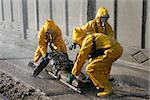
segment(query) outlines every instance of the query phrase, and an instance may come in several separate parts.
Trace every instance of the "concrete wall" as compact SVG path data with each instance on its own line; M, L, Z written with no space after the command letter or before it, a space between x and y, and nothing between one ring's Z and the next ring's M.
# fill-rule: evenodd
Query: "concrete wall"
M27 35L29 39L35 38L36 33L37 29L37 15L36 8L36 4L35 0L28 0L27 3L28 7L27 5L27 10L28 14L27 12L28 16L28 21L27 19L28 22Z
M122 0L118 1L118 33L117 37L119 41L120 42L124 45L127 45L128 46L140 48L141 46L141 36L142 14L142 0ZM135 5L137 6L134 6Z
M19 10L20 8L20 4L21 4L20 0L11 0L12 2L12 11L11 9L12 13L11 12L12 16L11 14L12 18L12 22L18 23L22 20L18 20L21 19L20 12L21 14L21 10Z
M64 37L68 39L68 41L71 41L71 37L72 31L76 26L80 26L86 23L87 21L87 10L88 0L0 0L0 33L1 35L4 31L6 36L7 35L13 32L12 37L17 38L21 38L21 39L25 38L32 41L37 41L37 34L39 29L44 23L46 19L51 18L55 20L58 25L61 29ZM113 29L117 26L117 37L118 40L122 45L134 48L141 48L141 44L142 18L143 0L117 0L117 20L117 24L115 27L114 25L115 21L115 17L113 16L116 16L114 13L115 3L116 0L96 0L96 13L98 9L98 8L102 6L106 7L108 9L110 16L109 21L112 26ZM150 1L148 0L147 1L147 12L146 29L145 36L146 34L145 44L145 48L149 50L150 50L149 40L150 36L149 24L150 12Z
M19 0L0 0L0 34L4 35L8 38L9 37L11 37L10 40L16 40L14 39L22 38L24 33L22 33L23 31L22 25L21 21L22 23L21 14L22 10L21 5L21 1Z
M44 24L44 20L51 18L50 17L50 0L39 0L38 3L38 8L39 12L38 10L39 16L39 28Z
M3 8L4 12L4 20L8 21L9 23L12 19L11 11L11 7L10 3L11 5L10 0L3 0L3 4L4 10Z
M53 9L53 15L52 13L53 17L53 20L55 20L58 26L61 28L63 35L66 35L66 14L65 16L66 11L65 7L66 5L66 1L64 0L52 0L52 4L53 6L52 11Z
M150 0L147 1L149 3L147 3L147 21L146 21L146 48L148 48L150 50ZM150 54L149 54L150 55ZM149 57L150 57L150 56Z
M68 25L69 23L69 35L72 36L72 30L76 27L81 25L83 23L81 22L82 20L82 10L85 9L81 6L84 4L86 4L86 0L69 0L68 5L68 10L69 18L68 16L69 20L67 21L69 21ZM84 20L85 20L87 19L83 19Z

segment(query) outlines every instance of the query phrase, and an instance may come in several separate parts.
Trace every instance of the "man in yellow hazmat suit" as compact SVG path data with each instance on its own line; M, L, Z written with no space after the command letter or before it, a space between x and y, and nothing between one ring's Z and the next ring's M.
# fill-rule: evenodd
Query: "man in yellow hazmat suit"
M97 12L95 19L94 19L90 21L86 24L79 28L81 29L77 31L79 32L80 34L81 30L85 32L100 33L106 34L107 35L113 38L114 38L115 33L113 32L112 28L108 22L109 16L109 14L106 8L102 7L100 7ZM69 48L71 48L70 51L74 46L75 48L75 44L74 44ZM110 74L111 69L107 69L109 74ZM110 80L115 80L111 77L109 77Z
M84 64L86 59L89 58L89 63L86 68L86 72L92 81L95 86L98 90L102 88L105 90L103 92L99 92L98 91L97 96L103 97L108 95L112 93L112 87L109 82L108 80L109 74L107 69L111 67L113 62L117 60L122 54L123 49L119 43L114 39L107 35L100 33L86 33L80 28L76 28L73 32L73 42L79 45L80 46L80 50L78 54L77 58L74 64L74 66L72 70L72 75L76 77L79 75Z
M35 52L34 57L34 61L29 62L30 65L33 65L33 67L36 67L39 59L42 57L45 58L47 55L47 49L48 43L51 43L51 47L54 47L52 48L56 50L56 51L65 53L67 56L67 49L65 44L62 38L62 33L60 29L55 23L54 21L49 19L50 20L46 20L45 24L43 25L38 34L38 46Z

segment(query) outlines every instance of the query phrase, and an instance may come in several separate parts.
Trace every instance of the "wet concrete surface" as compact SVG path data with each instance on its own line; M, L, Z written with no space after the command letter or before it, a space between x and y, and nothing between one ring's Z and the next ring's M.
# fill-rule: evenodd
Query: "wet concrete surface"
M15 77L10 76L6 73L0 71L0 80L1 78L0 83L0 100L49 100L49 97L44 95L44 93L40 92L42 91L37 90L31 86L30 86L23 82L18 80L19 79L13 78Z
M25 70L23 73L23 67L22 70L14 69L14 71L9 69L13 69L11 68L5 68L9 66L15 67L15 66L7 64L7 62L0 62L1 66L5 67L4 69L3 67L3 71L6 70L9 75L12 75L13 77L17 77L17 78L34 87L41 90L52 99L57 100L73 100L77 99L82 100L99 100L103 99L101 98L96 97L96 89L93 87L85 89L84 93L83 94L79 94L73 91L53 78L49 76L47 76L47 74L43 72L39 77L35 78L31 77L31 70L28 74ZM144 79L137 77L126 75L113 75L116 81L112 83L114 88L114 93L109 97L104 99L111 99L115 100L117 99L124 100L122 99L129 100L133 100L138 99L140 100L149 99L148 93L149 89L146 87L149 87L148 81ZM17 64L16 62L15 65ZM30 69L30 67L28 68Z
M93 87L85 89L84 93L83 94L79 94L75 92L57 80L56 80L52 77L48 75L44 71L36 78L31 77L31 73L33 69L27 66L27 64L32 58L34 51L31 51L25 48L22 48L18 46L9 44L10 45L3 43L0 42L0 69L1 71L6 73L11 76L16 78L37 89L41 90L45 93L53 100L74 100L78 99L79 100L104 100L108 99L117 100L136 100L134 99L141 100L150 99L149 95L149 90L150 83L149 76L149 72L136 69L129 68L129 67L117 64L113 64L111 75L115 78L115 82L112 83L112 84L114 88L114 92L111 96L106 98L102 98L96 97L96 89Z

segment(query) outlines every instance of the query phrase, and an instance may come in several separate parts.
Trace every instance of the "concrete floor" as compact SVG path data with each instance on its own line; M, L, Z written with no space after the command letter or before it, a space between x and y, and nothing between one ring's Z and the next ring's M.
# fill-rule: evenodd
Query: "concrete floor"
M32 58L34 51L30 50L25 46L19 46L9 43L1 41L0 42L0 70L7 73L8 74L35 88L41 90L45 93L51 98L55 100L77 100L75 99L82 100L103 100L109 99L118 100L126 99L124 100L139 99L137 100L146 99L150 99L148 95L150 95L149 92L150 81L149 76L149 71L140 70L129 66L125 66L118 63L114 63L112 67L111 76L112 74L116 81L112 83L112 84L114 88L114 94L111 96L107 98L100 98L96 97L96 91L94 88L88 89L82 94L79 94L73 91L69 88L57 80L46 74L46 72L43 72L36 78L31 77L31 73L33 69L27 66L27 64Z

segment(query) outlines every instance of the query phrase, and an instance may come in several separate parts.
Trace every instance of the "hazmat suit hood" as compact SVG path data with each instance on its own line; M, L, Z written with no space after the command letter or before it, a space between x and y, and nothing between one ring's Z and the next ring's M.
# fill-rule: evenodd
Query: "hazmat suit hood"
M97 12L95 19L98 19L98 21L100 17L109 16L107 9L103 7L100 7Z
M54 31L55 36L60 36L62 34L59 32L57 32L58 28L54 21L49 19L47 20L46 21L44 25L44 31L47 32L49 30Z
M80 46L81 46L83 41L86 36L86 33L80 28L78 27L74 29L73 32L72 38L73 42L79 45Z

